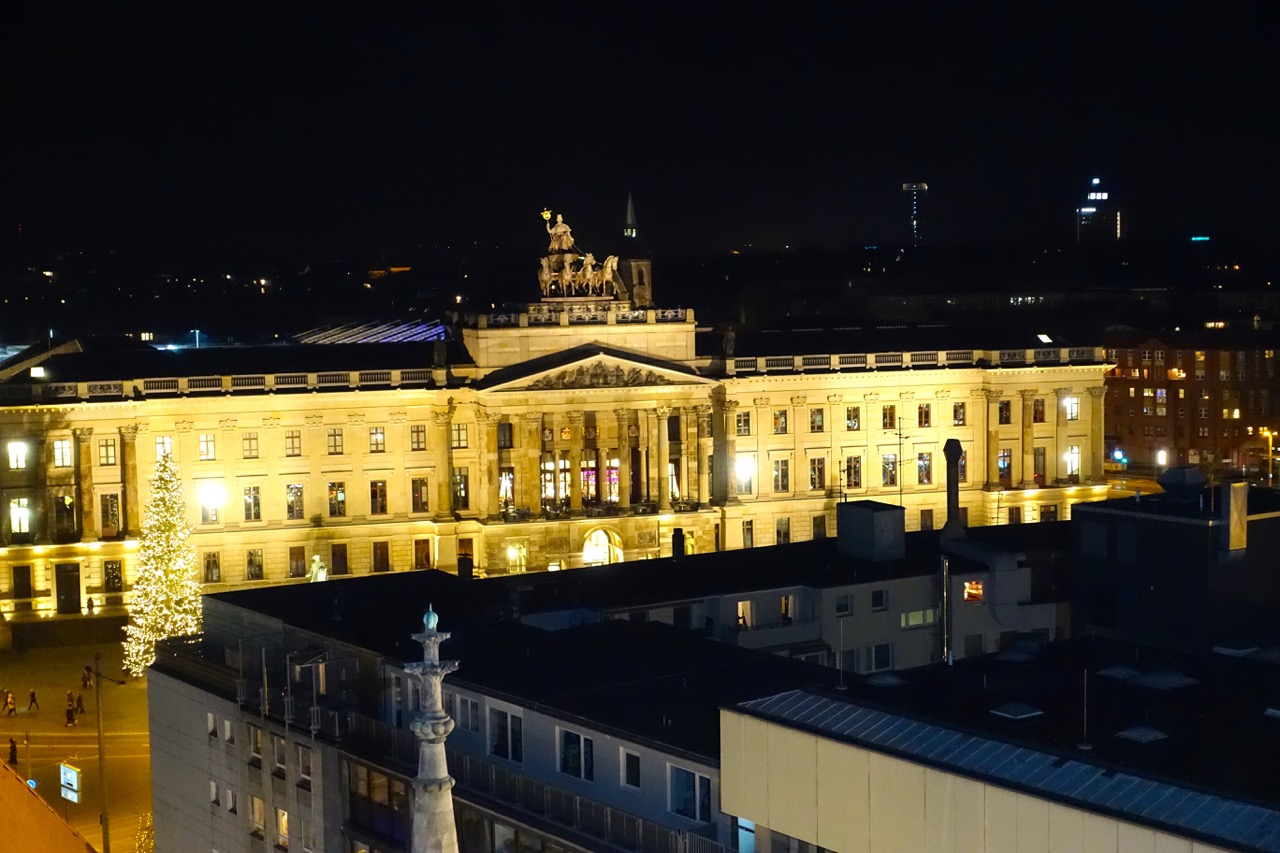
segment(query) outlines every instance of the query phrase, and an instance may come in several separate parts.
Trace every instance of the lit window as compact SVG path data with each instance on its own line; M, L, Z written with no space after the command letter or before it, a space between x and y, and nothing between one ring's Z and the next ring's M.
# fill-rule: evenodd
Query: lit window
M22 442L10 442L8 445L9 467L12 471L26 468L27 462L27 445Z
M60 468L71 467L73 463L72 446L71 440L67 439L54 440L54 466Z
M30 532L30 516L29 499L25 497L10 499L10 518L11 532L15 534L26 534Z
M1063 405L1066 411L1066 420L1071 421L1079 420L1079 399L1076 397L1067 397L1063 399Z
M787 409L778 409L773 411L773 434L785 434L788 432L787 421Z
M327 451L329 455L341 455L344 451L344 441L342 428L328 428L327 433Z
M116 452L116 440L113 438L105 438L99 440L98 464L103 466L116 464L117 455ZM12 461L12 445L10 445L11 451L11 463ZM24 466L25 464L25 453L24 455Z
M824 410L820 408L812 408L810 411L810 432L817 433L824 432Z
M155 441L155 456L157 462L167 456L172 456L172 436L156 436Z
M261 520L261 510L260 487L256 486L251 486L243 488L244 506L244 521L257 521Z
M825 489L825 458L819 457L809 459L810 467L809 476L810 480L809 490L820 490Z
M1068 476L1075 476L1079 474L1080 470L1080 445L1069 445L1064 458L1066 465Z
M247 459L257 459L259 456L259 451L258 436L257 432L244 432L242 435L242 458Z
M345 482L330 482L328 485L329 517L346 517L345 490Z
M218 552L208 552L204 554L204 583L217 583L221 581L220 572L220 556Z
M415 513L422 513L429 511L429 495L428 480L425 478L413 478L411 481L411 511Z
M891 487L897 485L897 458L896 454L884 454L882 457L882 486Z
M777 459L772 461L773 477L773 492L789 492L789 460L785 459Z
M964 426L966 423L966 404L963 402L957 402L953 404L953 426Z
M468 424L453 423L450 427L450 442L451 449L466 449L468 446Z
M300 520L304 518L303 490L303 485L295 483L286 485L286 517L290 520Z
M262 798L253 795L251 806L251 818L252 834L262 838L265 832L265 804Z
M412 424L410 428L410 451L422 451L426 450L426 424Z
M964 581L963 594L963 602L981 603L984 599L984 581Z
M209 461L216 459L216 435L207 433L198 435L199 460Z
M919 453L917 461L918 484L923 485L927 485L932 484L932 453Z
M926 403L918 404L918 427L923 428L931 427L931 404Z
M377 515L385 514L388 512L387 491L386 480L376 480L370 482L370 515Z
M385 452L385 427L371 427L369 431L369 453L381 453Z
M462 510L469 509L469 467L453 467L451 480L454 509Z
M735 427L736 435L741 436L749 436L751 433L751 417L749 412L738 412L735 416Z
M845 489L858 489L862 488L862 468L860 455L856 455L846 457L845 473Z
M860 430L860 407L846 407L846 430L853 431Z
M887 430L890 429L895 429L897 425L896 408L894 405L887 405L882 407L882 428Z
M285 432L285 457L298 457L302 455L301 445L302 443L300 430L289 430Z

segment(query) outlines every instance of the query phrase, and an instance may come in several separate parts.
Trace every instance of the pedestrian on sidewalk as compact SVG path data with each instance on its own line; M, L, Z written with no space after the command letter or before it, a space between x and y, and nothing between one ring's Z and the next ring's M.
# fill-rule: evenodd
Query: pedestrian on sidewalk
M77 692L75 700L75 708L77 714L85 714L85 709L83 701L83 695Z
M66 707L65 712L66 722L64 727L71 727L76 726L76 714L74 704L74 702L69 700Z
M9 741L9 751L8 764L16 766L18 761L17 750L17 745L15 739L11 737Z
M5 713L9 716L16 715L16 703L12 693L8 693L5 698Z
M71 690L68 689L66 699L68 705L74 708L74 696Z
M29 700L28 711L31 711L33 708L38 711L39 709L39 705L35 689L34 688L29 691Z
M87 690L92 689L93 679L93 671L91 665L86 664L82 674L82 687Z

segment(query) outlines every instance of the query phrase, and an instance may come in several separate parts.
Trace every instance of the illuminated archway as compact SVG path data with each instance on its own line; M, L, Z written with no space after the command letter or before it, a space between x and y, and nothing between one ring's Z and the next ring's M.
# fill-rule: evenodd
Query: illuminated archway
M597 528L588 534L584 541L582 556L584 566L604 565L622 562L623 558L623 551L620 539L616 533L602 528Z

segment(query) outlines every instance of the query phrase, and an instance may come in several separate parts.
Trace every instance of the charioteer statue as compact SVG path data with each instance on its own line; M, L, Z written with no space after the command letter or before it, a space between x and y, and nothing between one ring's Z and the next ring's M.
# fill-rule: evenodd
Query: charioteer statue
M563 214L556 214L552 225L550 210L543 210L542 215L549 238L548 255L542 258L539 273L540 289L544 297L568 297L625 298L626 288L617 271L619 259L614 254L608 257L600 265L592 253L583 253L576 247L571 228L564 220Z

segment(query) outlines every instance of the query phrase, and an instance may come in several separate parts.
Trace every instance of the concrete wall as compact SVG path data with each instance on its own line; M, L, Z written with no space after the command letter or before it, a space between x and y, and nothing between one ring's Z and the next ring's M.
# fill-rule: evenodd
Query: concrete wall
M728 710L721 711L721 809L726 813L757 823L758 845L766 832L774 831L841 853L918 853L923 850L944 853L1215 853L1223 849L1067 806L775 724Z

